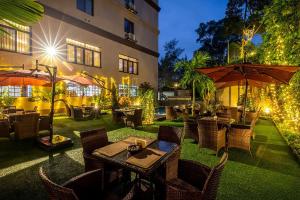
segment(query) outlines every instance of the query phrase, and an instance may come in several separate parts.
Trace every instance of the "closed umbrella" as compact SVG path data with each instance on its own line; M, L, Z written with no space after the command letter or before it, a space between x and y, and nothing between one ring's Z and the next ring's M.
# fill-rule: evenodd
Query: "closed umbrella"
M245 63L243 64L236 64L225 66L214 67L208 68L197 68L196 71L200 73L204 74L211 78L220 87L225 85L236 84L240 81L244 82L246 86L244 105L243 116L245 122L245 110L247 98L248 86L250 84L257 84L259 81L263 84L269 83L278 84L288 84L293 75L300 69L300 67L296 66L271 65L257 64L251 64Z

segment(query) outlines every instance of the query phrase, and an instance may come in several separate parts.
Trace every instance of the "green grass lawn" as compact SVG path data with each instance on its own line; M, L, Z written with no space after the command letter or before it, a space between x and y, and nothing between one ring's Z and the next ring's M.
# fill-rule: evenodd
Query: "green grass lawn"
M46 194L44 189L41 184L37 174L39 166L44 166L53 180L58 183L62 183L70 178L83 172L84 168L82 156L82 152L78 131L100 127L105 127L109 132L109 140L116 141L130 135L136 135L150 137L156 137L157 130L160 125L165 125L182 126L182 122L167 122L169 121L157 122L151 126L145 126L140 130L136 130L118 125L112 123L110 115L103 115L101 119L97 120L76 122L64 117L57 117L55 120L55 132L72 138L74 142L74 146L51 155L39 149L33 141L10 141L6 139L0 139L0 199L46 199ZM226 166L221 181L218 195L218 199L229 199L233 200L248 199L263 199L267 200L284 199L300 199L300 166L295 159L289 148L278 133L272 122L265 120L259 120L255 129L256 133L256 137L252 144L252 152L254 156L253 159L249 153L241 150L234 149L230 149L229 161ZM205 149L199 149L197 145L187 138L183 144L181 158L195 160L210 166L215 165L220 158L215 156L212 151Z

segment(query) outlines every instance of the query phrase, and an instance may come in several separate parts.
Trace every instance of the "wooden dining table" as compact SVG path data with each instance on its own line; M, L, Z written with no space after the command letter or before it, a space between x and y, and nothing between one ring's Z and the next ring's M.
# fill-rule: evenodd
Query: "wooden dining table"
M176 154L179 150L179 145L171 142L160 140L156 140L138 137L128 137L128 138L96 150L92 153L95 157L103 162L115 165L136 173L144 177L150 177L154 174L157 169L167 163L170 158ZM134 144L136 139L141 140L147 141L147 147L143 149L139 152L132 155L127 149L128 145ZM166 174L172 174L167 172L166 172Z

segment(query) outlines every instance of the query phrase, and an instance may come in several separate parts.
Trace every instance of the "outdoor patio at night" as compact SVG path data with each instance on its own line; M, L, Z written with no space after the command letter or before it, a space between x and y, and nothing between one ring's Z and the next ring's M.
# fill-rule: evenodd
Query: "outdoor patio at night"
M179 0L169 1L147 0L98 0L24 0L20 1L0 0L0 199L15 200L19 199L30 200L46 199L57 200L99 199L116 200L250 200L254 199L275 200L300 200L300 78L300 0L188 0L184 3Z

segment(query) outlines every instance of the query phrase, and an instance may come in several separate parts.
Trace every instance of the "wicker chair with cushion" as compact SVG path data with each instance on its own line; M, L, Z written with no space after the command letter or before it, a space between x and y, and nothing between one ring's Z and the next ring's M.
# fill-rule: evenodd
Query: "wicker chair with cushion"
M172 106L167 106L165 107L166 115L166 120L173 120L177 119L177 114Z
M15 134L15 138L19 140L37 137L37 136L39 129L39 113L29 113L31 114L26 114L19 116L17 120L14 124Z
M246 129L236 128L232 127L228 135L228 148L237 148L245 150L250 152L251 157L252 156L251 149L251 141L252 129Z
M8 119L1 119L0 122L0 137L5 137L10 138L10 134L9 130L10 128Z
M160 126L159 129L158 136L158 140L162 140L175 143L179 145L180 145L183 139L184 135L183 129L178 127L164 126Z
M50 200L70 200L93 199L122 199L111 193L103 192L102 182L102 178L103 174L101 169L90 171L73 178L65 183L61 185L55 183L50 180L44 171L42 166L39 171L39 175L46 190L47 190L48 194ZM132 198L132 193L128 193L123 200L128 200Z
M216 198L219 184L221 175L228 158L228 154L224 153L218 165L212 168L209 167L194 161L184 160L179 160L178 167L178 178L173 179L166 182L166 199L169 200L187 200L185 199L194 200L215 200Z
M129 122L131 123L129 124L135 128L139 126L142 126L142 114L143 110L141 109L135 109L134 112L134 114L125 114L127 115L123 117L124 122L126 126L128 126L128 122Z
M114 183L115 182L119 181L123 178L127 178L125 175L125 173L122 169L118 168L105 164L98 159L94 156L92 154L94 150L105 146L110 144L108 140L107 133L104 127L103 129L98 129L87 131L86 131L80 133L81 141L83 149L83 156L85 164L85 171L89 171L97 169L103 169L104 171L104 178L103 180L108 187ZM126 173L127 176L129 174L127 173Z
M198 125L199 142L198 144L200 148L208 148L213 150L217 152L215 153L218 154L219 150L224 147L225 147L226 142L225 141L226 128L221 128L223 129L218 130L218 125L216 120L205 119L201 119L197 121Z

